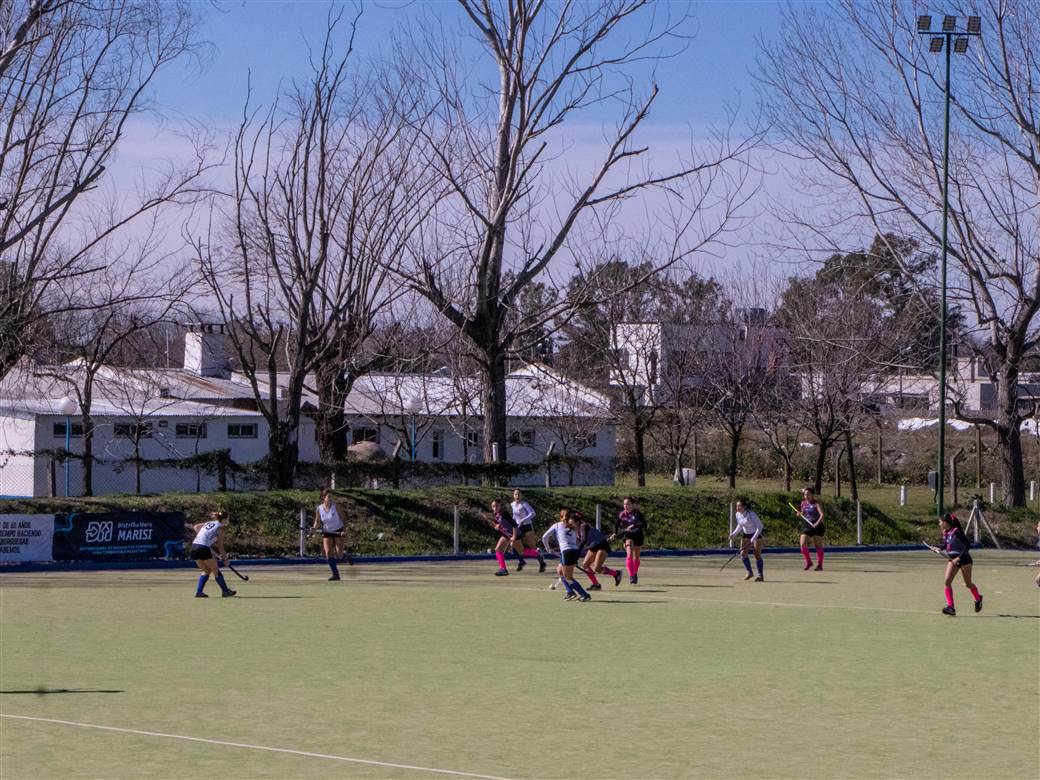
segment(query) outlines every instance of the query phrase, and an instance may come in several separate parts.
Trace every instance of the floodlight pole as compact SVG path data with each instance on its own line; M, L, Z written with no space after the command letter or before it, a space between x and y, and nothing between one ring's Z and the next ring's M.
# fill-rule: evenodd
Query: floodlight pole
M944 126L943 179L943 203L941 249L941 306L940 331L939 429L937 476L937 515L941 518L944 512L945 456L947 373L947 320L948 314L947 291L947 282L949 187L949 151L951 84L952 35L948 33L945 37L945 103Z
M65 497L68 498L70 494L70 480L69 455L71 448L71 415L66 415L65 420L65 455L64 470L65 492Z

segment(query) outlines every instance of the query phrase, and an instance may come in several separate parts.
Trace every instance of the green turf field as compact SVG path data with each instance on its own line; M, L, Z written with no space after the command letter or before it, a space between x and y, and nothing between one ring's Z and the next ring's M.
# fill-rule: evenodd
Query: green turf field
M1040 598L1026 554L984 550L976 554L975 578L985 596L985 610L976 616L964 586L956 587L958 617L942 616L942 561L928 552L831 555L825 572L802 572L799 556L766 556L766 583L745 583L739 560L720 573L722 558L644 559L638 587L606 585L588 604L566 603L535 570L495 579L492 563L355 565L340 583L328 583L323 566L248 568L237 599L192 599L194 576L189 570L1 575L0 774L4 778L363 777L486 776L505 778L839 777L1034 778L1040 775ZM17 717L111 727L105 730Z

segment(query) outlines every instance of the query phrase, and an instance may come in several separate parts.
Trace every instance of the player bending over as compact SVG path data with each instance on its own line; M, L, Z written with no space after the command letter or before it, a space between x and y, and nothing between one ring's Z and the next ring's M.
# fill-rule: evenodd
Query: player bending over
M209 596L203 590L211 574L213 575L221 589L223 597L235 596L236 592L228 587L219 568L218 560L212 555L215 546L220 559L227 559L225 544L226 527L229 521L227 512L213 511L206 516L210 518L207 522L195 524L193 528L196 534L191 546L190 557L202 571L197 583L196 598L205 598Z
M553 546L550 540L554 539L560 549L560 562L557 567L557 572L567 593L565 600L589 601L591 597L574 578L574 568L578 561L579 555L579 546L577 538L577 524L571 512L566 509L560 509L560 520L549 528L542 538L543 546L547 548Z
M591 581L590 590L601 590L601 586L596 578L596 574L603 573L614 578L616 588L620 585L622 575L620 571L609 568L605 564L611 550L608 538L602 531L582 518L580 513L574 512L579 524L577 534L580 549L585 550L585 556L581 566Z

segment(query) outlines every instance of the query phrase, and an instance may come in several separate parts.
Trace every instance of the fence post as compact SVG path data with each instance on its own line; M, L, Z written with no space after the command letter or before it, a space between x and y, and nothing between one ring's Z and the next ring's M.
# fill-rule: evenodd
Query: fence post
M303 558L306 554L306 541L305 518L305 510L302 506L299 510L299 557Z
M729 532L728 547L732 548L734 545L733 534L735 522L735 504L730 501L729 508Z
M460 549L460 514L458 505L456 503L453 508L453 555L459 555Z
M601 507L598 503L595 506L595 518L596 526L597 530L601 530Z
M899 490L899 504L901 507L905 507L907 503L907 487L905 484L901 484Z
M989 503L992 505L995 501L995 483L990 481L989 488Z
M1030 483L1029 501L1032 502L1036 500L1036 496L1037 484L1035 480L1031 480Z
M856 511L856 541L857 545L863 545L862 536L862 506L861 501L857 500Z

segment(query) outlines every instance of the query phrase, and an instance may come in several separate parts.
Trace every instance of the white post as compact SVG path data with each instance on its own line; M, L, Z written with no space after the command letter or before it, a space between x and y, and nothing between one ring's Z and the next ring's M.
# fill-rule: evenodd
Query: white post
M330 481L330 489L336 490L336 473L335 469L332 470Z
M905 507L907 503L907 486L904 484L900 485L899 494L899 504L901 507Z
M856 520L857 526L856 530L857 538L856 542L858 546L863 544L862 537L862 508L861 501L857 500L856 513Z
M497 463L499 459L499 448L497 442L492 442L491 446L492 450L492 461Z
M734 545L733 534L735 523L735 505L732 501L729 505L729 534L728 545L731 549Z
M995 483L991 482L989 486L989 503L991 504L995 503Z
M302 506L299 510L299 557L305 557L306 553L306 545L305 510Z
M602 529L601 521L601 507L598 503L595 506L595 519L597 531Z
M457 503L453 508L453 555L459 555L460 549L460 515Z
M1029 501L1032 502L1036 500L1037 482L1031 479L1030 484Z

